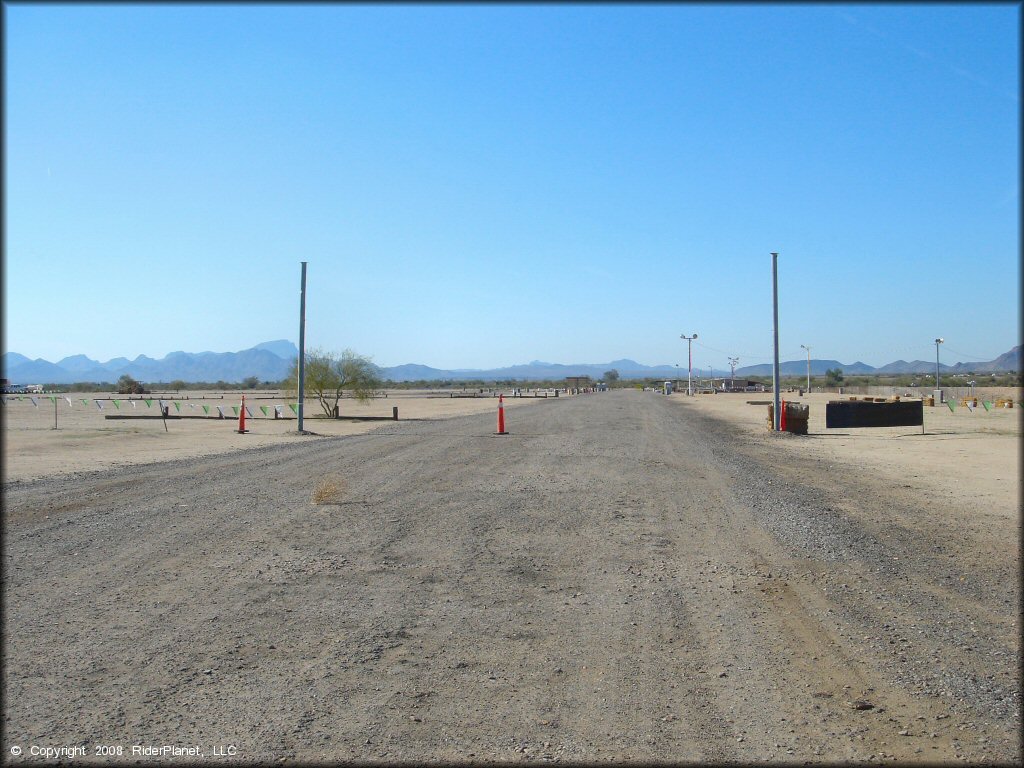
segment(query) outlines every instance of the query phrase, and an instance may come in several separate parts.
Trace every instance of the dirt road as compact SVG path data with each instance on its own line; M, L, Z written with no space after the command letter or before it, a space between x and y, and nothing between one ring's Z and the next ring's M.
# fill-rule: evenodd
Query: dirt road
M4 750L42 746L122 746L111 762L160 762L160 757L131 756L132 746L198 746L207 760L594 761L1020 761L1018 521L992 519L954 499L925 507L907 490L815 460L785 460L728 427L652 393L617 391L549 401L516 412L507 436L493 436L493 415L389 424L370 434L326 439L296 437L288 445L5 486L4 612ZM337 504L311 504L312 486L325 474L348 484Z

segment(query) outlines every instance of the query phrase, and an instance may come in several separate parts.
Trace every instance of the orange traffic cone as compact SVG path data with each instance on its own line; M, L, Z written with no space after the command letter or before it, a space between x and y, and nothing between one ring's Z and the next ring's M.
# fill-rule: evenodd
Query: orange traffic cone
M243 434L249 432L245 427L245 399L243 393L239 417L239 425L236 433Z
M509 434L505 429L504 418L503 399L503 395L499 395L497 430L496 434L501 435Z

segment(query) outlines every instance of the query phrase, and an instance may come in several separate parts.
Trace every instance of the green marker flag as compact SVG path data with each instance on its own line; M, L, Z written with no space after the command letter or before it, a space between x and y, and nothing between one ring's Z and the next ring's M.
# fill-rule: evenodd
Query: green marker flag
M176 409L176 411L180 412L180 403L176 401L173 403Z
M269 415L269 411L267 406L260 406L260 408L263 413L265 417Z
M238 416L239 412L239 406L231 406L235 416Z
M151 407L152 403L152 399L145 399L144 402L146 403L147 407Z
M88 403L88 399L84 398L81 398L83 405L87 405Z
M113 399L112 402L117 410L118 409L119 409L120 404L120 400L116 399Z
M54 396L49 396L48 399L50 399L55 405L56 403L56 397Z
M986 411L990 410L992 406L992 402L988 401L982 401L982 404Z
M298 408L298 403L294 404L290 403L288 404L293 413L297 414Z
M954 401L950 400L951 401L947 401L947 407L948 405L950 411L954 413L956 405Z
M204 404L203 406L202 404L202 408L205 414L208 414L209 412L209 406Z

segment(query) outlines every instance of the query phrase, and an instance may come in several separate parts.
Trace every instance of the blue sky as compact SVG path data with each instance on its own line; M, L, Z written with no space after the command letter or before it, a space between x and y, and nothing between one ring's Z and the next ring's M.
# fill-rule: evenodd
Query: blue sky
M696 332L694 367L770 362L772 352L771 254L779 255L780 345L783 359L803 359L805 343L817 358L881 365L896 359L934 359L934 337L944 336L943 362L989 360L1019 343L1020 225L1020 7L1004 5L193 5L5 5L5 350L54 361L79 352L99 360L182 351L235 351L278 337L297 341L300 261L308 261L307 346L357 350L384 366L415 362L442 368L489 368L531 361L603 362L627 356L647 364L686 364L685 334Z

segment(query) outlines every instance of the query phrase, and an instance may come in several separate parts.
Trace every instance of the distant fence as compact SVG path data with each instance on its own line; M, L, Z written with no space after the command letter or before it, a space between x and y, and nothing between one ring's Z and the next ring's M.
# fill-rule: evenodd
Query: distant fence
M935 387L932 385L915 387L885 386L819 387L813 386L811 391L817 393L839 394L841 389L844 395L890 396L894 395L916 397L926 397L931 395ZM955 387L941 386L948 400L971 396L992 400L999 398L1011 398L1015 401L1019 401L1024 395L1024 389L1012 387L986 387L978 386L974 388L968 387Z

